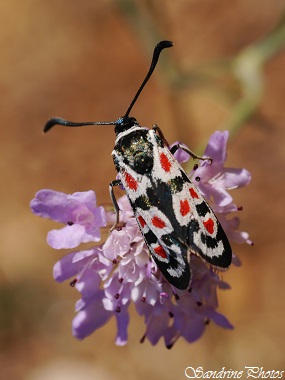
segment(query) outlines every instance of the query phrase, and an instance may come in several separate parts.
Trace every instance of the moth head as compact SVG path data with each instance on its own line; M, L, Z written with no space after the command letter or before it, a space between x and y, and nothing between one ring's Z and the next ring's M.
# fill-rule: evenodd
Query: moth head
M117 135L129 129L134 126L138 126L139 124L137 120L133 117L122 117L118 119L117 119L115 123L115 131L116 135Z

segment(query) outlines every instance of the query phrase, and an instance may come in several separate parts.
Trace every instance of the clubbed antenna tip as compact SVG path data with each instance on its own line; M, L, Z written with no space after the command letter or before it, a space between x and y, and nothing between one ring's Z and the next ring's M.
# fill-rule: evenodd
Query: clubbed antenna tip
M49 131L52 127L56 125L60 125L68 127L79 127L83 126L102 125L113 125L117 122L74 122L68 121L62 118L60 118L54 117L56 118L52 118L49 120L48 121L44 127L43 132L45 133Z
M152 61L148 72L144 80L136 94L127 111L124 117L124 120L128 118L130 112L139 96L145 85L149 79L153 72L155 68L159 58L160 54L163 49L172 47L173 43L172 42L167 40L163 40L158 43L154 49Z

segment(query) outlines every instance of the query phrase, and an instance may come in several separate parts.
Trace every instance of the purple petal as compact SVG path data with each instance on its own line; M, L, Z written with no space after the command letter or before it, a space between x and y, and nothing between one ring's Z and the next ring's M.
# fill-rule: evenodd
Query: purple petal
M106 324L113 314L113 313L106 310L105 309L102 303L102 291L96 293L96 297L93 298L92 302L87 303L87 304L76 316L73 320L72 329L73 335L77 338L81 340L89 335L99 328Z
M114 299L109 299L111 298L104 297L102 300L103 305L105 310L113 312L116 310L117 303L117 299L115 304Z
M76 251L66 255L54 265L53 272L54 279L59 282L61 282L71 278L72 277L76 276L88 261L90 261L90 256L96 255L96 249L92 249L84 251Z
M223 207L231 203L233 199L231 195L224 189L220 187L218 188L212 188L212 194L213 200L218 206Z
M241 260L233 253L232 260L232 264L238 267L240 267L242 264Z
M120 294L120 299L121 305L125 306L126 305L130 302L131 295L130 288L130 283L125 283L123 287Z
M191 316L187 314L184 318L183 322L184 322L180 330L179 329L181 336L182 336L189 342L191 343L199 339L203 333L205 329L205 325L204 320L200 317L202 316L195 315Z
M48 232L47 239L48 244L52 247L56 249L61 249L74 248L78 246L82 241L82 237L84 236L85 232L85 227L81 225L75 224L70 226L68 225L60 229L56 230L52 230Z
M166 308L161 310L159 310L157 306L156 309L156 314L152 314L147 322L147 328L146 335L148 339L151 343L153 345L155 345L158 341L164 335L167 330L169 322L169 316L168 312Z
M204 183L211 185L207 183L210 181L213 183L213 178L215 178L221 174L224 170L223 163L214 161L211 164L207 161L203 161L200 167L197 168L194 173L193 177L194 181L198 176L203 184ZM200 182L195 181L197 186L199 187Z
M242 243L246 243L250 245L252 245L253 244L251 240L249 239L249 235L247 232L243 231L229 231L228 234L229 238L237 243L241 244Z
M73 263L76 263L84 261L82 260L88 259L89 261L94 260L95 256L96 258L99 256L100 250L100 246L97 246L90 249L77 251L76 252L75 256L74 254Z
M179 333L174 325L174 323L172 326L168 327L169 328L165 331L164 336L165 346L170 349L177 340L180 335L180 333Z
M74 265L72 261L74 256L77 252L74 252L67 255L66 255L59 261L54 265L53 272L53 276L56 281L61 282L62 282L68 279L77 275L79 271L79 265Z
M83 222L86 226L86 229L88 233L94 235L94 237L97 233L98 235L99 227L105 227L106 225L106 215L104 207L100 206L91 209L92 213L92 217L88 220L83 220Z
M230 214L228 213L239 211L237 206L233 203L230 203L225 206L221 206L223 207L213 204L212 206L211 204L213 211L217 214Z
M83 272L76 283L75 288L81 293L83 297L90 297L94 295L98 290L101 283L101 279L100 275L91 268L86 268Z
M207 316L212 320L218 325L224 328L231 329L235 328L233 326L228 320L225 316L219 313L214 310L210 309L208 309Z
M127 330L129 322L129 318L130 319L127 307L122 307L120 312L116 312L115 315L117 322L117 332L116 341L116 345L121 346L125 345L127 343L128 335Z
M229 134L229 131L219 132L221 131L215 131L210 138L207 146L204 153L204 156L210 157L212 158L214 163L222 163L225 161L226 157L226 146Z
M88 226L106 226L104 207L96 207L96 197L94 191L78 192L71 194L72 195L47 189L45 189L36 193L35 198L31 201L30 206L34 213L42 217L48 218L66 224L69 222L80 224L86 224Z
M65 223L65 224L72 219L72 211L78 204L77 200L69 199L68 198L67 194L47 189L43 189L36 193L35 198L31 201L30 205L32 210L35 214L45 218L49 218L55 221Z
M83 203L91 209L95 209L96 203L96 195L94 191L90 190L88 191L80 192L76 192L71 195L68 195L67 198L69 200L74 200L78 202L79 203Z
M104 255L111 260L116 259L117 255L122 256L127 253L130 248L130 240L128 235L124 228L121 231L113 230L111 234L108 238L103 246Z
M223 215L219 215L219 219L228 237L232 240L238 243L242 243L246 242L246 243L251 245L253 243L252 242L249 238L249 234L246 232L237 230L240 224L240 221L238 217L233 217L232 219L228 219Z
M174 154L175 159L180 163L187 162L189 159L189 153L185 152L183 149L179 148L178 149ZM178 144L181 144L179 145L183 146L188 149L188 147L184 144L181 143L177 141L176 142L170 145L169 148L170 149L174 146Z
M112 276L110 279L105 282L105 296L109 299L114 299L116 295L120 293L120 290L122 287L123 286L119 280L117 273L116 275ZM115 310L115 305L114 308Z
M224 189L221 187L215 187L201 181L201 182L197 184L198 187L203 196L209 201L212 198L216 204L220 207L224 207L231 203L232 202L232 198L228 192Z
M77 300L75 304L75 312L78 312L82 310L87 307L88 304L92 302L92 298L91 300L86 298L84 299L80 298L82 299Z
M245 186L250 182L251 178L251 174L245 169L226 168L221 178L221 185L228 190L238 188Z

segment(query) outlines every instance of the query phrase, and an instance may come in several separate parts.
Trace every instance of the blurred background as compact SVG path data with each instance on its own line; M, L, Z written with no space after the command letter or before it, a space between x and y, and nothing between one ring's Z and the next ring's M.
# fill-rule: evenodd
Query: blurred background
M204 370L236 369L243 370L245 366L255 366L270 370L284 370L285 309L284 304L284 239L285 87L285 5L283 0L117 0L52 0L48 1L14 0L0 2L0 46L1 126L0 130L1 180L0 321L0 379L48 380L81 379L144 379L149 377L167 380L185 378L184 368L203 366ZM32 215L28 204L38 189L49 188L69 193L91 189L96 191L98 203L109 202L108 185L116 173L110 156L114 143L113 126L76 129L57 128L44 136L41 129L49 117L59 116L76 121L113 121L124 114L148 69L154 45L161 39L173 40L174 48L164 51L155 73L144 90L132 113L143 126L159 125L170 142L181 140L197 153L202 153L210 135L216 130L230 129L227 166L246 167L253 175L251 186L232 193L237 204L245 209L239 214L242 230L248 231L255 245L234 245L234 251L242 259L243 267L230 269L223 277L233 288L219 293L220 310L234 324L235 330L227 331L211 324L202 338L191 346L181 339L169 352L161 341L156 347L138 343L144 331L143 320L132 311L128 345L124 347L114 346L115 323L111 323L80 343L71 336L71 322L74 315L74 304L80 295L66 283L57 285L52 278L52 266L65 253L52 250L46 243L46 234L55 224Z

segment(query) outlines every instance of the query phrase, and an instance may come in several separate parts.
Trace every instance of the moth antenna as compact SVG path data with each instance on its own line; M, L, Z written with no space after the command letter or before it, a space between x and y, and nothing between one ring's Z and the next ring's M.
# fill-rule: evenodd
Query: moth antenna
M126 113L123 118L125 121L128 117L130 112L138 98L145 85L149 79L153 72L155 68L159 58L160 54L163 49L168 48L173 46L173 44L171 41L163 40L158 43L154 49L152 60L149 70L145 78L137 92L130 105Z
M102 125L115 125L116 122L74 122L68 121L62 118L60 118L54 117L56 118L51 118L45 125L43 131L45 133L50 130L53 126L58 125L60 125L68 127L79 127L83 126Z
M170 41L164 40L159 42L154 49L153 55L150 67L148 72L145 78L135 96L122 120L127 120L130 112L139 96L145 85L149 79L153 72L155 68L162 50L173 46L173 43ZM74 122L68 121L62 118L55 117L50 119L45 125L43 131L45 133L50 130L53 126L58 125L69 127L94 126L92 125L116 125L117 121L113 122Z

